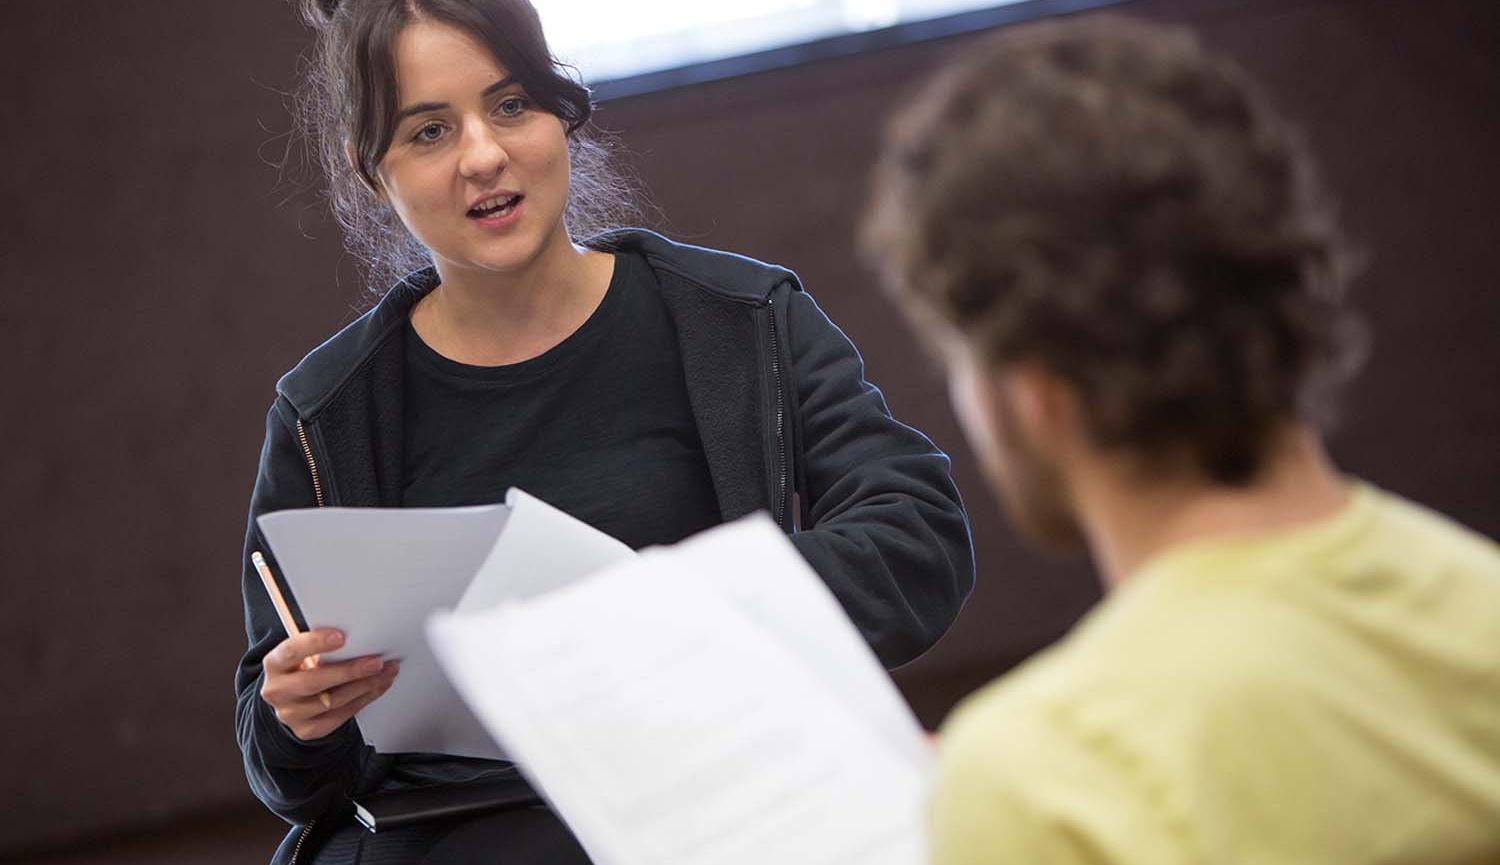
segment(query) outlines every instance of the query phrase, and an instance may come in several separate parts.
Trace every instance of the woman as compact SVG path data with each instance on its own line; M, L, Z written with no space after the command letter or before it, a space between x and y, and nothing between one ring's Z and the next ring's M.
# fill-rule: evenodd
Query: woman
M923 435L891 419L878 391L864 381L858 353L786 270L730 254L685 246L637 229L580 237L580 215L611 203L597 169L599 149L582 136L592 111L587 90L562 73L548 51L535 11L526 0L320 0L308 10L322 37L308 105L321 117L334 200L351 240L376 266L401 259L378 250L411 242L431 262L391 288L376 307L316 349L279 382L252 500L243 574L249 646L238 667L237 729L251 787L270 809L295 825L277 861L587 862L562 824L541 805L370 835L350 820L350 798L385 791L520 779L510 764L428 755L375 755L350 719L389 687L398 671L373 659L304 668L304 659L337 646L339 635L326 628L287 638L247 558L266 547L253 519L268 510L315 506L442 506L494 502L516 485L635 547L669 542L761 509L770 512L830 587L888 667L916 657L947 628L972 584L973 563L966 518L944 456Z

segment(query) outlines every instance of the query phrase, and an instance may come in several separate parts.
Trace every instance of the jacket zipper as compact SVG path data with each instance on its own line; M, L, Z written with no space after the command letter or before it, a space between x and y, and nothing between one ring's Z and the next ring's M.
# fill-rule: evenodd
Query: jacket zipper
M325 502L320 477L305 428L300 417L295 424L300 445L309 469L314 488L316 504L320 508L325 506ZM314 818L303 825L300 831L290 859L290 865L298 865L302 849L318 818Z
M299 418L296 423L297 434L310 472L314 488L316 503L320 508L325 506L325 502L319 474L302 420Z
M315 818L302 826L300 831L290 859L290 865L296 865L299 861L302 848L315 823L317 822L317 818Z
M787 480L787 473L784 422L785 408L774 307L774 298L767 298L767 305L769 316L769 331L771 347L771 365L775 391L775 424L778 467L778 477L777 496L775 504L775 519L778 526L783 525Z

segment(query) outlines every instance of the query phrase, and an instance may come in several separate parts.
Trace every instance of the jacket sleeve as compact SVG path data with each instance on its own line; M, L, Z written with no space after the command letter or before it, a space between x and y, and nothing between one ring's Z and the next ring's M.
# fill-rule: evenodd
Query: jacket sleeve
M260 549L279 581L281 573L255 521L258 516L269 511L315 506L316 500L311 478L293 430L277 404L267 415L266 435L252 497L245 545L242 555L242 588L248 646L236 671L236 730L247 778L254 794L272 811L290 823L306 823L340 803L357 778L364 745L352 721L321 740L304 743L277 719L272 708L260 696L263 656L288 636L250 560L250 553ZM290 605L296 605L283 580L280 586Z
M936 642L954 620L974 584L974 558L966 513L950 472L950 460L922 433L893 419L879 390L865 380L862 359L853 344L804 291L792 290L787 301L788 348L795 381L798 474L804 525L791 539L828 585L888 669L912 660Z

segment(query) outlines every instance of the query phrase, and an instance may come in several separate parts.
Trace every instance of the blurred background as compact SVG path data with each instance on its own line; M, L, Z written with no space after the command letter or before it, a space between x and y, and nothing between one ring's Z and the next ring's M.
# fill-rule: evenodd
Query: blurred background
M238 562L265 411L278 376L364 306L363 283L313 188L278 169L290 123L284 102L311 39L283 0L210 4L192 0L6 2L0 6L0 80L10 125L0 144L1 429L6 457L0 512L0 684L0 861L264 863L285 828L247 793L234 740L232 671L243 644ZM1186 24L1248 67L1306 132L1369 263L1354 296L1375 327L1375 354L1351 392L1332 449L1344 468L1500 536L1500 297L1494 277L1500 236L1500 4L1485 0L1048 0L1009 3L806 0L631 4L541 0L558 51L598 85L601 125L615 132L659 211L653 226L675 237L789 265L860 348L897 416L925 430L953 456L975 529L980 583L959 621L935 650L895 674L924 723L935 725L959 697L1057 638L1098 596L1086 563L1025 552L1003 522L951 417L936 369L916 355L912 335L853 255L854 231L884 119L928 70L984 29L1047 15L1115 11Z

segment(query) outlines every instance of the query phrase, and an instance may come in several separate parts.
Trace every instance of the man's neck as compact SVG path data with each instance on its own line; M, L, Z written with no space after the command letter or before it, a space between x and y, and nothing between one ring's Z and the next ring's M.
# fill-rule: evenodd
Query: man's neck
M1115 461L1102 461L1075 476L1073 487L1080 518L1094 556L1108 588L1127 581L1148 560L1173 547L1192 541L1249 536L1314 523L1335 513L1349 500L1349 485L1331 463L1316 432L1301 424L1289 427L1281 434L1257 477L1246 487L1233 487L1210 483L1200 478L1142 479L1138 468L1128 468Z

